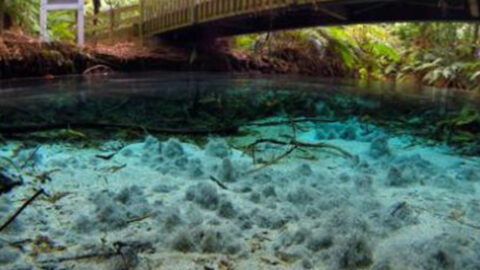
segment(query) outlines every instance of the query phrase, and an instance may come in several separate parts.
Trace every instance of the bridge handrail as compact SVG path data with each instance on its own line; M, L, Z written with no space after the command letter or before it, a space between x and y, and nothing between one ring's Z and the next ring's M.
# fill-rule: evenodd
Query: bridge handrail
M121 31L128 30L132 35L137 31L133 31L135 27L141 23L141 14L140 5L130 5L118 8L102 11L95 15L90 15L86 16L85 21L86 31L85 31L87 39L96 40L109 38L107 39L113 40L115 33Z
M88 16L86 19L88 28L86 32L87 36L103 36L108 35L112 40L114 35L115 31L129 29L129 32L141 37L161 33L177 29L183 27L202 23L227 17L232 17L251 13L252 15L258 12L288 7L292 5L311 4L328 1L329 0L140 0L140 4L123 7L117 9L104 11L95 16ZM97 25L93 24L94 19L96 19Z
M312 4L329 0L177 0L173 1L169 0L143 0L145 6L143 15L144 29L144 33L148 35L165 32L188 25L207 22L225 17L235 16L250 13L260 12L273 9L287 7L291 5Z

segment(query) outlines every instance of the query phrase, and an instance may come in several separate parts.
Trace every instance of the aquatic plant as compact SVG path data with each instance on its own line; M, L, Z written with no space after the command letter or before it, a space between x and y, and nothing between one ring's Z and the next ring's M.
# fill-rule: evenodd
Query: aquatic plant
M201 206L211 210L215 210L218 207L219 199L216 187L209 183L200 183L189 187L186 193L185 198L190 201L194 201Z

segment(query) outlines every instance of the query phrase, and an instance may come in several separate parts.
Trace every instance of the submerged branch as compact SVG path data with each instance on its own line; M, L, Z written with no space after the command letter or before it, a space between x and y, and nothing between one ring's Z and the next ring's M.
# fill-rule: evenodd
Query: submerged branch
M294 138L290 141L286 142L274 139L260 139L251 144L246 146L245 149L249 149L253 154L255 160L255 155L256 145L264 143L268 143L285 146L292 146L283 154L264 164L263 166L249 170L244 174L249 174L257 172L267 167L277 163L289 155L295 150L304 150L301 148L323 148L335 150L347 158L352 159L354 158L353 155L339 147L330 144L322 143L310 143L298 141L296 139L296 129L293 122L291 122L294 134Z
M266 163L260 167L252 169L246 172L245 174L251 174L259 171L269 166L273 165L277 163L289 155L295 150L299 147L295 145L281 155Z
M46 194L44 190L42 189L40 189L15 212L0 228L0 232L2 231L10 225L26 208L29 205L42 194Z
M210 176L210 180L211 180L216 183L219 187L225 190L228 190L228 187L220 181L220 180L213 176Z
M127 220L126 222L130 224L130 223L139 222L145 220L154 216L156 214L149 214L147 215L138 217Z
M259 144L266 143L268 143L280 145L293 145L298 147L315 148L325 148L335 150L342 154L343 155L348 158L353 158L353 155L341 148L334 145L318 142L320 143L310 143L293 140L289 142L285 142L273 139L260 139L247 146L247 148L252 148Z
M39 262L43 264L50 263L60 263L64 262L80 260L95 259L99 259L101 258L106 259L120 255L116 252L110 251L103 252L105 253L95 252L89 253L72 256L61 257L55 258L50 258L46 260Z
M41 147L41 145L40 145L36 147L29 155L26 160L25 160L20 168L23 169L27 166L29 162L33 159L35 155Z

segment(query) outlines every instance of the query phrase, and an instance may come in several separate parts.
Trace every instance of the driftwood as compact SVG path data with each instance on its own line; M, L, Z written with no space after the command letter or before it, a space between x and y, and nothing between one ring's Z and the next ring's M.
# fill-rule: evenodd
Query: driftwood
M171 128L148 128L141 126L128 125L124 124L104 123L90 123L87 122L83 123L69 123L47 124L37 124L15 125L0 125L0 134L6 135L10 135L26 133L33 133L37 132L76 128L81 129L124 129L143 132L172 135L205 135L214 134L231 135L238 132L238 127L212 128L190 128L177 129Z
M0 232L2 231L10 225L26 208L29 205L42 194L46 194L44 190L42 189L40 189L17 210L1 227L0 225Z
M101 65L96 65L85 70L85 71L81 74L85 76L100 75L110 74L114 73L114 70L110 67L106 65L100 64Z

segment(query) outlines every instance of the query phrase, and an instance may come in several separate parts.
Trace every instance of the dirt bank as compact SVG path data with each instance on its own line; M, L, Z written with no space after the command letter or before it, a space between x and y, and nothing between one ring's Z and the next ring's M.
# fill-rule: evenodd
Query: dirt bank
M123 71L157 68L165 68L171 70L180 68L185 59L174 52L161 51L153 52L139 48L132 44L120 44L108 47L102 46L79 48L68 44L56 42L45 43L21 33L22 32L6 32L0 39L0 78L5 79L25 77L49 77L61 75L74 74L81 74L90 68L99 65L105 65L110 67L114 70Z
M286 73L329 76L338 75L339 71L334 68L325 66L309 57L308 53L300 49L285 48L267 53L249 54L231 49L224 40L201 48L179 48L170 46L160 45L149 48L140 47L130 43L121 43L110 46L104 45L90 46L79 48L68 44L56 42L45 43L19 32L14 32L6 32L0 39L0 79L6 79L26 77L40 77L51 78L56 76L74 74L81 74L95 66L102 65L110 67L113 71L124 72L150 70L185 71L249 72L260 73Z

